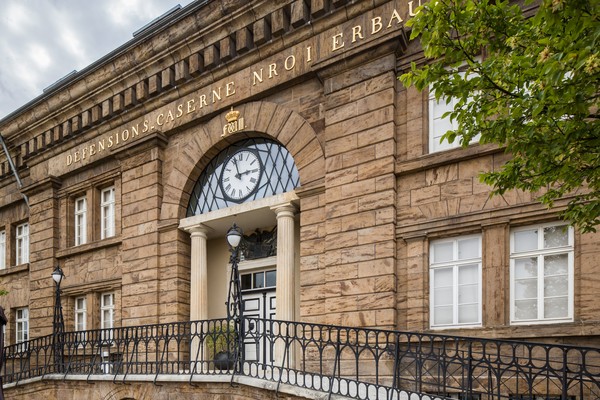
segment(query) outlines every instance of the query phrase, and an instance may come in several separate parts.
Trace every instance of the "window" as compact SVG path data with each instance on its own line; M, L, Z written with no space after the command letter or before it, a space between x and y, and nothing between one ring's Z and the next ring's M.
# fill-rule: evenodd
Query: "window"
M101 293L101 329L109 329L114 327L114 293ZM112 340L112 330L102 334L103 340Z
M86 297L79 297L75 299L75 325L74 327L76 331L82 331L86 330Z
M444 117L445 112L452 112L457 105L458 99L454 98L447 99L443 97L436 101L435 93L432 87L429 87L429 94L429 152L433 153L460 147L460 140L457 139L450 143L446 140L440 142L442 137L447 131L458 129L458 122L455 120L451 121L449 116ZM472 138L470 143L475 143L479 141L479 135ZM478 75L474 73L470 73L467 77L468 80ZM464 77L467 72L460 72L459 74Z
M574 237L572 227L565 225L543 225L516 229L511 232L511 258L510 262L511 288L511 323L552 322L561 322L573 320L573 265L574 261L573 248Z
M449 117L443 117L444 113L453 111L456 103L456 99L452 98L448 102L443 98L436 100L434 92L430 87L429 96L429 152L432 153L459 147L460 145L458 140L455 140L452 144L445 140L441 143L441 138L447 131L457 129L458 125L456 121L451 121Z
M101 202L100 206L101 210L101 240L115 235L115 190L114 186L101 190Z
M29 340L29 323L28 308L20 308L15 310L16 314L15 321L16 319L16 343L18 344ZM24 345L19 346L19 351L23 351L27 349L27 344L22 344Z
M87 202L85 197L82 197L75 199L75 245L81 245L86 243L87 241Z
M275 288L276 284L276 270L270 270L266 271L263 271L251 273L243 274L240 276L241 280L241 290L244 291L258 289Z
M481 326L481 235L439 240L431 242L430 251L430 303L431 327Z
M16 265L24 264L29 262L29 226L27 222L16 227Z
M5 269L6 267L6 232L4 231L0 231L0 269Z

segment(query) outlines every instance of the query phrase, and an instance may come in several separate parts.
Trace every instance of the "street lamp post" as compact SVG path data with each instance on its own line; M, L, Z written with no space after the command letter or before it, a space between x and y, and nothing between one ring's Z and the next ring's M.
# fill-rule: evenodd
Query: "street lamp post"
M227 233L227 240L231 254L230 258L231 268L231 274L228 293L228 299L226 303L227 311L227 320L229 325L233 321L235 338L233 351L234 363L233 375L237 372L241 372L242 362L243 340L244 321L243 320L243 307L242 303L240 279L238 266L239 260L239 246L242 239L242 230L234 223Z
M57 373L64 373L63 343L64 329L64 322L61 301L61 294L60 285L65 276L59 265L57 265L51 275L56 285L55 288L54 316L53 317L53 332L54 362Z

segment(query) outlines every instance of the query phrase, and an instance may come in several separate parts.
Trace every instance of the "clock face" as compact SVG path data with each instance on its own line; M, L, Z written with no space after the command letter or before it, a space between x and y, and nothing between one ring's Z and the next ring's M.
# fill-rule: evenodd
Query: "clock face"
M239 201L244 199L254 192L259 183L262 172L262 165L257 154L250 150L240 150L235 153L228 159L224 165L220 181L221 186L225 197L235 201Z

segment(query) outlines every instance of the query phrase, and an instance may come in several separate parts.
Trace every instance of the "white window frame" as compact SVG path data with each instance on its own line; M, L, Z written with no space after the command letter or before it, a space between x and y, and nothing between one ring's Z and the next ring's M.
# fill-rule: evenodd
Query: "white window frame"
M441 97L438 102L435 97L435 92L430 84L429 89L428 103L429 111L428 125L429 137L429 154L461 147L460 140L457 138L451 143L446 140L440 142L443 135L445 135L448 130L441 132L437 131L434 127L438 121L443 121L448 120L451 126L450 130L458 130L458 122L455 120L450 120L450 116L434 118L434 111L436 107L442 107L443 111L442 115L447 112L451 112L455 109L458 99L451 97L447 102L445 97ZM479 142L480 134L471 139L469 144L473 144ZM468 78L469 79L477 75L475 73L471 73ZM463 77L467 73L463 71L458 73ZM459 70L466 66L466 63L458 67ZM479 56L477 59L481 61Z
M17 226L15 230L16 234L15 239L16 265L24 264L29 262L29 223L24 223Z
M510 314L511 325L521 325L544 324L571 322L574 320L574 231L573 227L561 222L556 222L511 229L510 242ZM567 288L568 304L566 317L548 318L544 318L544 256L567 254L568 265L567 276L568 281ZM521 319L517 320L515 316L516 310L515 303L516 299L515 284L515 260L522 258L532 258L537 256L537 306L538 312L537 318L533 319ZM548 227L565 227L567 230L567 245L550 248L544 248L544 236L538 233ZM528 251L519 252L515 252L515 241L514 236L516 232L531 230L536 228L538 232L537 242L537 249Z
M463 328L482 327L482 247L481 234L460 236L451 238L434 240L430 242L430 263L429 267L430 275L429 293L430 297L430 325L431 329ZM470 266L477 264L478 274L477 282L478 286L478 317L476 322L459 323L459 302L458 277L459 269L464 266ZM451 282L453 299L451 304L453 312L452 323L448 324L435 324L435 270L452 268L453 281ZM459 241L475 239L478 239L478 257L474 258L462 259L458 259L458 245ZM438 262L435 258L434 246L444 243L452 243L453 249L453 256L451 261Z
M110 329L114 328L114 318L115 300L115 296L113 292L105 292L100 294L100 329ZM112 330L107 333L103 333L103 340L112 340ZM105 300L107 298L111 299L108 305ZM105 312L108 313L108 320L105 316Z
M74 213L75 221L74 228L75 246L81 245L87 243L87 200L85 196L74 199Z
M100 206L101 212L101 239L104 239L115 236L115 187L111 186L102 190L100 194L101 200ZM108 200L105 200L105 194L109 192L109 196Z
M29 312L28 307L24 307L15 309L15 341L17 344L29 341ZM27 344L19 346L19 351L25 351L27 348Z
M435 97L435 93L432 87L430 85L429 92L429 96L428 100L429 106L429 153L434 153L456 148L461 147L458 139L451 143L446 140L441 141L442 136L448 131L441 132L434 127L440 122L449 119L449 116L445 117L434 117L436 108L443 108L444 112L452 112L456 105L456 98L451 98L447 102L445 98L440 98L438 102ZM455 120L450 121L451 129L455 131L458 127L458 122Z
M74 299L74 331L83 331L87 330L87 302L85 296L81 296Z
M6 232L7 231L4 230L0 231L0 270L6 269Z

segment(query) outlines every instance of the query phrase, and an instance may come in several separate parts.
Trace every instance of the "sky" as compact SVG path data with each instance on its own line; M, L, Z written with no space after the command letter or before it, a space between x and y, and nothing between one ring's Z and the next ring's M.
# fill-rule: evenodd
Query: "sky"
M180 3L183 8L194 0L1 0L2 7L0 13L0 120L30 101L42 94L43 90L74 70L80 71L110 52L133 38L131 34Z

